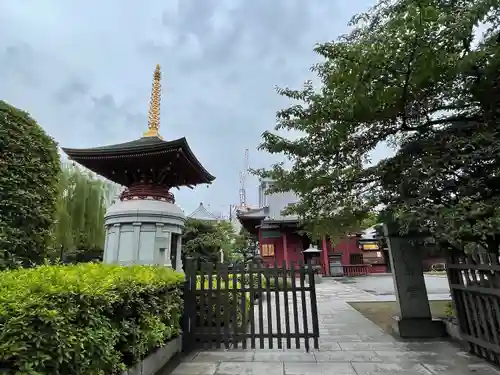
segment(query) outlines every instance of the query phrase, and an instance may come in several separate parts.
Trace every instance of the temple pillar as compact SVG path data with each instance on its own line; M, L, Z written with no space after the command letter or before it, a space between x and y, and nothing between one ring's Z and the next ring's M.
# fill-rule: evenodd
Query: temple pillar
M422 265L421 252L419 247L415 245L415 237L409 235L401 236L399 232L399 226L395 223L384 224L384 233L387 240L394 284L397 300L400 310L400 316L396 317L393 328L402 338L433 338L442 337L446 335L444 324L441 320L434 320L431 314Z
M173 203L154 199L132 199L128 200L119 200L109 207L105 216L106 236L103 263L117 263L123 265L131 265L135 264L146 265L161 265L182 271L181 252L181 235L186 220L183 211ZM172 246L172 239L174 235L178 243ZM172 257L177 261L172 265Z
M289 265L288 249L287 242L287 234L286 232L282 232L281 237L282 235L282 242L284 255L284 259L287 269Z
M330 274L329 270L329 266L328 249L326 237L323 237L322 240L322 251L321 255L323 266L323 271L325 276L328 276Z
M259 255L262 256L262 231L260 227L258 230L258 243L259 251Z

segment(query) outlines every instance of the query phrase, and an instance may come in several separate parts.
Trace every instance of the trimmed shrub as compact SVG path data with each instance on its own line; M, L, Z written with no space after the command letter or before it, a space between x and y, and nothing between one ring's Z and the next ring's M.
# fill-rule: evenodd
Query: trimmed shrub
M179 288L184 281L184 275L167 268L150 266L136 266L126 267L93 263L73 265L41 266L36 268L4 271L0 275L0 368L7 374L72 374L85 375L116 374L131 366L168 341L179 335L182 310L182 301Z
M0 100L0 147L1 151L0 166L0 269L43 263L44 259L50 256L48 249L52 239L52 228L58 194L58 181L61 168L56 142L26 113Z

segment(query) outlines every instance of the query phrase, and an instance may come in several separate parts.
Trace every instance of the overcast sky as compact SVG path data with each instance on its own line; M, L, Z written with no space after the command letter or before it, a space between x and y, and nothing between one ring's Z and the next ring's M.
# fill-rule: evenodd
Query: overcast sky
M305 80L313 77L308 69L317 59L312 50L315 43L330 40L347 31L347 23L353 14L365 10L376 2L372 0L341 1L337 0L188 0L149 1L113 0L102 1L88 0L80 2L57 0L0 0L0 98L29 112L62 147L89 147L129 141L140 137L147 127L147 114L153 70L158 62L163 68L163 86L160 131L165 140L186 137L197 157L217 179L211 187L200 186L192 190L185 188L176 193L177 203L189 214L202 201L214 211L227 213L229 205L238 203L239 173L243 168L244 149L250 149L250 166L255 168L268 166L277 159L256 150L262 132L275 126L275 112L288 104L274 92L274 85L297 87ZM257 180L253 176L247 183L248 203L257 203Z

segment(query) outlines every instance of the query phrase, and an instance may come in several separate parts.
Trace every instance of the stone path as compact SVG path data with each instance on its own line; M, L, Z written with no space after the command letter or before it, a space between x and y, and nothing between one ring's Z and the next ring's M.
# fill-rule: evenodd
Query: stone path
M384 332L377 326L348 305L345 301L368 301L374 299L372 295L359 289L330 280L324 279L323 283L317 285L317 296L320 331L320 349L308 353L303 349L244 349L202 351L189 354L170 375L294 375L369 375L373 374L400 375L500 375L499 371L447 342L400 342Z

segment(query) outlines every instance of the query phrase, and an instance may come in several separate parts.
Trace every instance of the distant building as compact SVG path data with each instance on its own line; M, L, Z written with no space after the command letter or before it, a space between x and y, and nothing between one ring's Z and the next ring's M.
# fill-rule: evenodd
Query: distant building
M298 197L292 192L268 194L267 191L274 181L264 179L260 181L259 192L259 208L241 210L237 212L238 218L244 228L252 234L258 237L260 255L265 263L271 264L276 261L281 265L284 261L287 266L292 262L296 263L306 261L304 251L310 247L311 243L308 237L299 233L300 225L298 217L294 215L283 215L282 213L289 205L298 202ZM329 274L328 265L328 255L325 245L325 250L321 250L319 259L323 274Z
M298 216L292 215L283 215L283 211L291 204L298 202L298 197L292 192L268 194L267 190L274 182L270 180L261 180L259 188L259 208L239 210L237 216L243 227L252 234L258 237L260 254L265 263L271 264L277 261L281 265L283 261L288 265L292 262L306 262L306 256L304 251L313 245L308 237L299 233L301 227ZM318 245L320 250L316 262L320 265L323 275L334 275L346 273L369 273L387 272L387 264L384 252L379 251L375 237L371 235L371 230L363 235L359 234L348 235L333 247L329 238L323 238ZM363 258L366 253L366 260Z
M197 209L190 214L189 213L188 218L205 221L219 221L220 219L221 218L208 211L205 207L201 201Z

